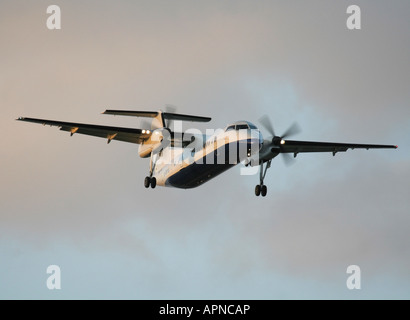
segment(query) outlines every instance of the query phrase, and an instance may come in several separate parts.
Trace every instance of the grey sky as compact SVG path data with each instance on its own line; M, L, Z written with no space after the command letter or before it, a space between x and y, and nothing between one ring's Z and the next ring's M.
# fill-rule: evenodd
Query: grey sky
M410 294L409 201L410 154L409 150L410 82L409 1L354 1L362 10L362 31L349 31L346 27L346 1L299 1L53 1L62 9L62 30L50 31L45 26L48 1L1 1L0 6L0 122L3 133L1 141L0 234L0 298L262 298L408 298ZM399 144L399 150L351 151L341 154L301 154L292 167L285 167L280 159L275 159L265 181L269 188L267 198L256 198L253 192L258 176L240 176L238 166L197 189L185 190L162 188L146 191L142 182L148 171L148 160L139 158L135 145L117 142L107 145L104 139L61 133L57 129L13 121L19 116L138 127L137 119L99 115L106 107L153 110L168 104L177 105L179 112L213 117L211 126L216 129L236 120L244 119L254 122L263 114L269 114L278 133L283 132L296 119L304 130L297 139L367 143ZM361 292L346 290L346 267L351 264L361 265L363 277ZM47 291L45 269L49 264L59 264L62 270L62 291Z

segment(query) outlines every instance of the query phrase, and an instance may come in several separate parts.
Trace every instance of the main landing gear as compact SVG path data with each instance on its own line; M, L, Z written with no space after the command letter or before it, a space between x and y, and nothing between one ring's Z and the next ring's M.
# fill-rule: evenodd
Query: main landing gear
M157 182L155 177L153 177L154 167L155 169L156 159L157 157L151 153L150 162L150 175L144 178L144 187L149 189L150 185L153 190L156 186L156 182ZM154 158L155 156L155 160Z
M156 179L155 177L151 177L147 176L144 180L144 184L145 188L149 188L150 185L152 189L156 187Z
M268 160L265 169L263 168L264 166L262 162L260 165L260 184L255 186L255 195L257 196L262 195L262 197L265 197L267 193L267 186L263 184L263 182L267 172L267 169L270 168L271 164L271 160Z

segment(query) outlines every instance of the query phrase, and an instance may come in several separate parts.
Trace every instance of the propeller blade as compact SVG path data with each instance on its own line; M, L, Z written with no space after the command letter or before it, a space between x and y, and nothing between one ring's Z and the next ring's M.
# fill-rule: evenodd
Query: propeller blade
M296 160L290 153L281 153L282 157L283 160L286 166L289 166L294 164Z
M140 120L140 125L141 129L145 129L152 130L150 129L151 127L151 123L149 121L145 120Z
M301 129L297 122L294 122L285 132L281 137L283 139L287 138L286 137L295 135L301 132Z
M175 113L177 109L177 107L173 105L169 104L166 104L165 107L165 112L171 113Z
M271 122L268 116L267 115L263 115L260 119L259 117L259 121L268 132L274 137L275 135L275 133Z
M177 107L173 105L170 104L166 104L165 107L165 112L168 113L175 113L177 109ZM166 124L167 127L170 128L173 122L172 120L168 120Z

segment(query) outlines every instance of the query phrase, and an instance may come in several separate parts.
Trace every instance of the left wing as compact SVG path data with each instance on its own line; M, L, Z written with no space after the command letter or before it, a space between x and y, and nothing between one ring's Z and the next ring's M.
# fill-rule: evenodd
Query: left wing
M130 143L141 144L145 140L149 139L151 135L151 131L149 130L130 128L118 127L106 126L87 124L67 122L58 121L41 119L20 117L16 120L37 123L45 125L55 126L60 127L60 130L70 132L71 135L76 134L82 134L99 137L107 139L107 143L111 143L111 140L115 140L122 141Z
M393 145L364 144L341 143L325 142L299 141L288 140L282 140L280 143L280 153L294 153L296 157L297 153L306 152L332 152L334 156L338 152L344 152L350 149L386 149L395 149L399 146Z
M146 140L148 140L152 134L152 131L147 129L142 129L118 127L96 125L90 124L75 123L41 119L21 117L16 120L20 121L31 122L40 124L60 127L60 130L70 132L72 137L73 134L82 134L99 137L107 139L107 143L109 143L113 140L122 141L130 143L140 144ZM170 132L171 146L185 147L191 143L197 136L187 133L180 133Z

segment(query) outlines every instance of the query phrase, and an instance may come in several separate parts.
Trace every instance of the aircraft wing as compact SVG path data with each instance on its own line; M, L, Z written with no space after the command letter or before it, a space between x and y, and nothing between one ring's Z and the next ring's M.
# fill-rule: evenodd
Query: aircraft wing
M398 147L394 145L363 144L342 143L324 142L301 141L287 140L282 140L280 147L280 153L293 153L295 154L305 152L303 153L312 152L332 152L334 155L338 152L344 152L350 149L384 149L386 148L395 149Z
M99 137L107 139L107 143L113 140L121 141L131 143L140 144L151 136L151 131L149 130L131 128L117 127L88 124L68 122L41 119L21 117L16 120L37 123L45 125L55 126L60 127L60 130L70 132L71 135L76 134L82 134Z

